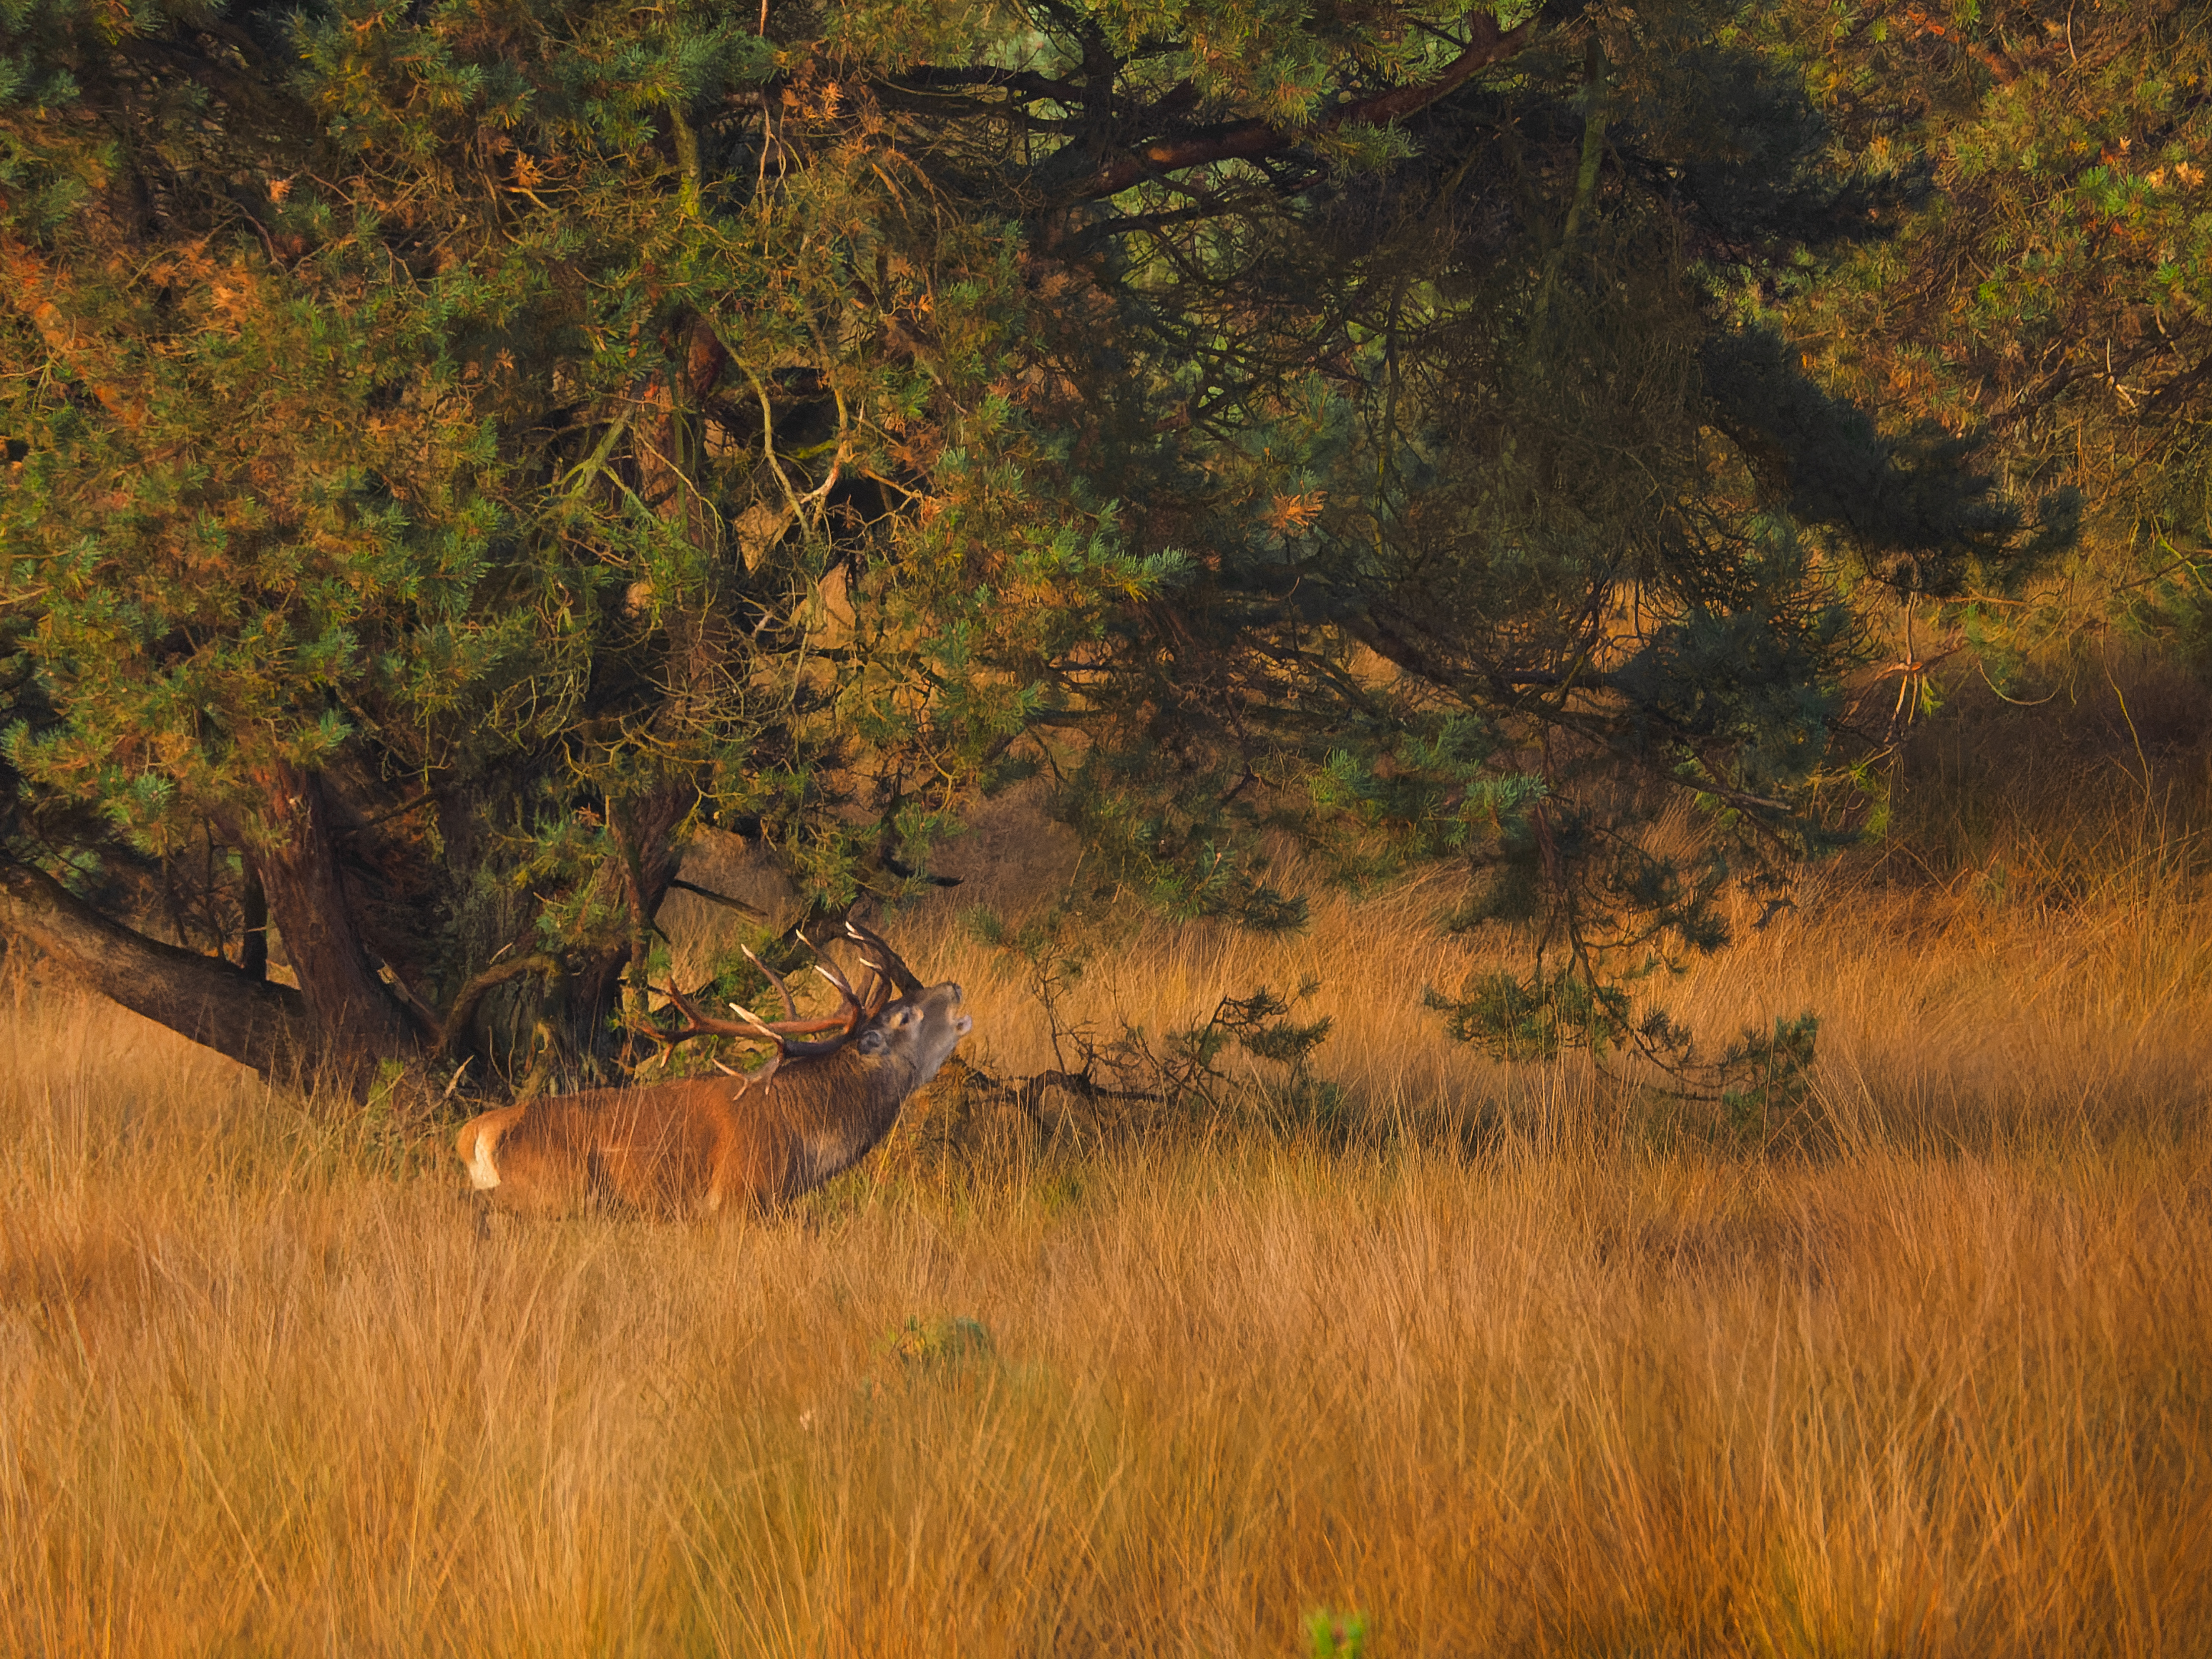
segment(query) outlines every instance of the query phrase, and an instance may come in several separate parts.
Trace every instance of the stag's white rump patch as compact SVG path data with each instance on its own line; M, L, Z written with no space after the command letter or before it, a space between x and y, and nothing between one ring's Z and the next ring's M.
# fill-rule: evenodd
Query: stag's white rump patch
M471 1187L477 1190L489 1190L501 1185L501 1177L493 1162L492 1156L496 1136L488 1129L479 1129L474 1139L472 1152L466 1167Z

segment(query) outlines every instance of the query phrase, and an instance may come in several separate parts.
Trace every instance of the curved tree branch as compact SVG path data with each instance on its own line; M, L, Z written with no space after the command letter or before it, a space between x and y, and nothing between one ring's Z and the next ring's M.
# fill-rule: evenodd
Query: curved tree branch
M299 992L253 977L224 962L146 937L109 919L40 870L20 865L0 866L0 934L32 943L88 988L141 1015L266 1075L276 1076L318 1057L307 1007Z
M489 967L465 982L443 1018L431 1057L433 1062L450 1062L475 1050L474 1023L483 1000L491 990L518 978L532 975L554 975L563 972L563 965L557 957L547 953L535 953Z
M1113 196L1152 177L1227 160L1253 160L1291 149L1347 125L1386 125L1397 122L1447 95L1484 68L1516 54L1534 37L1534 17L1509 31L1501 31L1492 18L1480 14L1472 20L1471 38L1466 48L1431 81L1394 89L1343 105L1310 127L1291 129L1254 119L1218 126L1178 137L1158 139L1115 158L1076 184L1066 193L1070 200L1093 200Z

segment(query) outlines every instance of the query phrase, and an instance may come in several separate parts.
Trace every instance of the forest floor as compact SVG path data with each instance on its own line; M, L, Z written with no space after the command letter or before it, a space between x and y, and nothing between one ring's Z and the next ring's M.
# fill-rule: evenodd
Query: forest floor
M940 1090L863 1166L777 1220L697 1230L606 1218L477 1231L443 1126L408 1124L277 1091L147 1024L18 976L0 1002L0 1650L33 1654L1307 1654L1310 1619L1364 1620L1370 1655L2201 1655L2212 1650L2212 907L2155 845L2068 886L1993 879L1832 889L1675 982L1676 1011L1718 1032L1811 1007L1823 1020L1812 1090L1784 1139L1761 1139L1571 1062L1503 1068L1449 1042L1419 993L1465 972L1424 887L1324 904L1303 935L1267 942L1206 926L1134 929L1067 988L1063 1022L1187 1022L1223 994L1319 977L1331 1109L1181 1115L1137 1134L1097 1114L1048 1138ZM1049 1063L1049 1038L1018 963L960 919L988 883L891 921L925 975L962 977L980 1020L974 1054L1002 1074Z

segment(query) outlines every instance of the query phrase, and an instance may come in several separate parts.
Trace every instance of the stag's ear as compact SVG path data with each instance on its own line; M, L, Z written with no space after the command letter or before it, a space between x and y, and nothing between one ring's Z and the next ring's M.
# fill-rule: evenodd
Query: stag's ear
M889 1046L887 1038L881 1030L872 1028L864 1031L854 1040L854 1046L860 1054L869 1056L878 1055L885 1052Z

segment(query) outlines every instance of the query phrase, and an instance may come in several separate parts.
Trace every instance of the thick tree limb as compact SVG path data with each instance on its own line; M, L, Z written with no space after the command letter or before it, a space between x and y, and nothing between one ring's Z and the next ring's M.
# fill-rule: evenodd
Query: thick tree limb
M1173 138L1159 138L1119 156L1076 184L1068 193L1072 199L1088 200L1111 197L1152 177L1223 161L1256 159L1289 150L1347 125L1386 125L1397 122L1452 92L1484 68L1516 54L1534 36L1534 17L1510 31L1500 31L1492 18L1479 15L1471 21L1471 39L1466 49L1432 81L1395 89L1344 105L1310 127L1289 130L1255 119L1231 124Z
M349 1066L389 1060L409 1061L419 1056L426 1035L419 1016L400 1001L371 967L336 856L330 803L321 776L280 762L252 775L262 793L256 811L258 834L234 826L228 834L234 843L250 848L277 929L320 1044Z
M749 903L679 878L671 878L666 884L670 890L690 894L720 906L735 910L755 920L765 921L769 919L767 913Z
M278 1075L315 1057L314 1032L304 1000L297 991L252 977L222 961L150 939L110 920L42 872L21 865L0 866L0 933L33 944L86 987L139 1014L267 1075Z
M449 1061L474 1049L473 1024L485 996L492 990L515 979L531 975L556 975L564 971L563 964L554 955L536 953L489 967L476 975L463 986L443 1018L438 1039L430 1056L434 1061Z
M918 65L902 71L893 79L892 85L901 89L926 90L991 88L1015 94L1026 100L1054 100L1073 108L1080 103L1084 92L1071 83L1031 71L981 64L943 66Z

